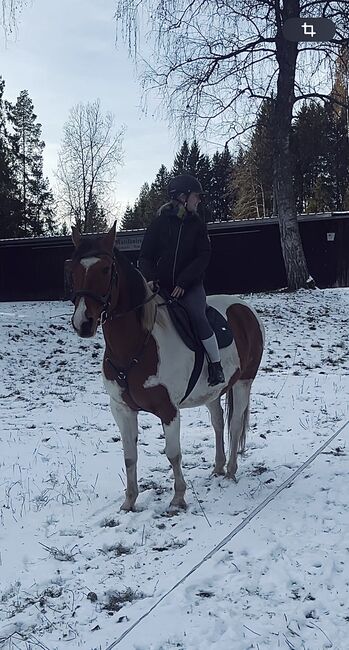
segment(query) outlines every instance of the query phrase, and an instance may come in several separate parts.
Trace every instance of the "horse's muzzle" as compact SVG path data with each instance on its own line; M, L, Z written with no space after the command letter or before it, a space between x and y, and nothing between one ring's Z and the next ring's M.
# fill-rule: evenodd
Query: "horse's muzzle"
M94 322L92 318L88 318L88 320L82 322L81 326L80 327L80 336L83 338L88 338L94 336L95 332Z
M72 324L73 328L78 335L83 338L90 338L94 336L96 332L96 329L94 325L94 321L92 318L88 318L88 319L83 321L79 327L76 327L74 323L74 316L72 319Z

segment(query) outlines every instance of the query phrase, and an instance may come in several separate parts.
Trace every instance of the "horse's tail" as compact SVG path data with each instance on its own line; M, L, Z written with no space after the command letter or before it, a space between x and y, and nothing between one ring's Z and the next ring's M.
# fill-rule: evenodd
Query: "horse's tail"
M225 408L226 419L228 428L229 446L229 450L231 451L234 445L234 439L237 434L236 428L232 426L232 421L234 409L234 388L235 384L228 389L226 397ZM245 450L247 433L249 425L250 407L250 390L248 390L247 400L242 415L241 413L242 420L242 424L238 441L238 445L237 449L238 453L243 453Z
M240 437L238 451L238 453L242 453L245 451L247 432L249 427L250 411L250 399L249 397L248 402L243 415L243 424L242 433Z

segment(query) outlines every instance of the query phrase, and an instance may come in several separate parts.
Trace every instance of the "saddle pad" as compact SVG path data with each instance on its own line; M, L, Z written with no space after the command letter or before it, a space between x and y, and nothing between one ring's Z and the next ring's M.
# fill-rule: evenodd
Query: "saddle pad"
M211 306L207 306L206 310L206 314L212 328L216 335L219 349L224 348L228 346L232 343L233 339L233 334L228 322L224 317L218 310Z
M160 290L161 297L166 301L171 320L176 330L188 348L195 352L194 366L190 377L186 391L180 402L181 404L191 392L196 384L201 373L204 359L204 354L208 355L201 341L193 328L187 311L181 302L171 297L169 292L165 290ZM224 348L231 344L233 340L233 335L228 323L221 313L211 306L206 306L206 315L216 336L219 348Z

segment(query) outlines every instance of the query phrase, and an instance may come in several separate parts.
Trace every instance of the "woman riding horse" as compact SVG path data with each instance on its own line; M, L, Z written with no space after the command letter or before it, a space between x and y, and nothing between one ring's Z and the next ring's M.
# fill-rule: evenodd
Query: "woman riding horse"
M182 471L182 458L180 440L180 410L205 404L209 410L216 440L214 472L235 479L237 468L237 453L244 451L247 432L251 387L261 361L264 343L264 331L263 324L253 308L235 296L223 295L209 296L208 303L225 318L233 335L232 341L220 351L226 379L224 384L208 386L206 376L206 359L191 391L186 392L195 366L195 352L189 348L177 333L162 297L152 292L145 278L115 246L116 224L104 237L94 235L82 238L77 228L73 228L74 253L70 265L74 311L72 322L75 331L83 338L94 337L98 326L102 326L105 344L102 372L104 384L110 397L110 406L122 438L127 480L125 500L121 507L127 511L134 509L138 493L137 467L138 413L144 410L160 418L165 437L165 452L173 470L175 493L170 505L170 510L186 509L185 493L186 485ZM224 445L224 414L220 399L225 394L226 400L229 455L226 459ZM176 287L184 288L179 284L182 279L178 274ZM175 219L167 224L174 228ZM193 272L195 279L201 276Z
M148 281L155 281L161 288L170 292L171 296L179 300L187 310L192 324L210 358L208 384L212 386L225 382L216 336L206 316L206 296L203 284L204 273L210 261L211 251L210 241L205 226L196 212L204 190L200 182L191 175L184 174L175 177L169 182L168 191L170 202L163 205L145 233L139 257L139 269Z

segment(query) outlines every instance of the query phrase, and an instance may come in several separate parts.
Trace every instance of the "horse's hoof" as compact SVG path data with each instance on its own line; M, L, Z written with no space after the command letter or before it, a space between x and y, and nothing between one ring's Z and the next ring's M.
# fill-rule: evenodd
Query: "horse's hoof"
M180 511L182 510L182 511L187 509L187 505L184 499L185 498L180 498L176 499L174 498L170 504L170 505L167 511L170 514L176 514Z
M224 466L220 468L216 467L212 470L211 475L216 477L219 476L225 476L225 473Z
M234 472L234 474L230 472L227 471L225 474L225 478L232 480L233 482L237 484L238 482L237 478L236 477Z

